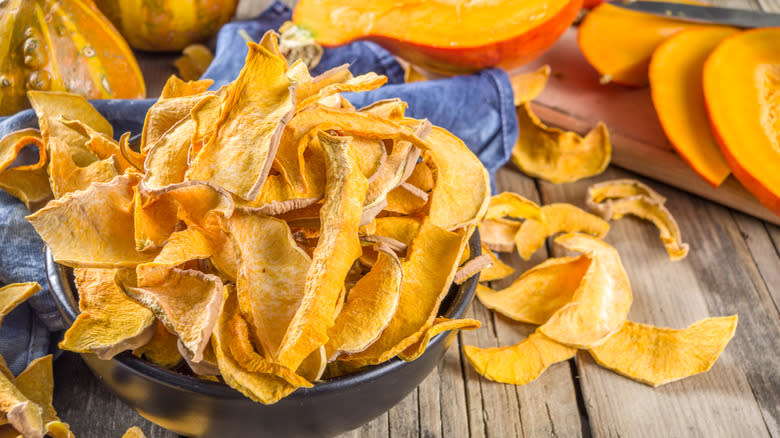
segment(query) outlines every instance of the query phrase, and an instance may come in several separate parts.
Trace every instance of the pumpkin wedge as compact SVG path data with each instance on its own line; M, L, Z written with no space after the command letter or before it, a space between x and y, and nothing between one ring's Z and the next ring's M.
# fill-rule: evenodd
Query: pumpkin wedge
M386 0L359 2L344 0L301 0L292 14L295 24L311 32L316 41L327 47L344 44L357 39L368 39L378 43L393 53L420 67L441 73L464 73L497 66L510 69L529 62L548 49L574 20L582 4L582 0L549 0L446 2L442 1Z
M623 85L640 87L648 84L648 67L652 53L665 39L682 30L705 27L703 26L632 11L605 3L600 5L587 14L578 31L578 44L587 61L598 71L602 78L602 82L613 82Z
M704 96L712 130L723 154L735 177L770 210L780 216L780 173L777 168L780 161L780 28L763 28L740 33L727 38L710 54L705 63L703 73Z
M140 70L131 50L121 36L91 1L73 0L0 0L0 116L12 114L30 106L25 95L28 90L67 91L80 94L90 99L121 98L145 98L145 84Z
M684 30L669 38L656 49L652 56L649 71L652 100L664 132L680 156L688 163L690 167L711 185L716 188L726 179L731 172L723 157L711 132L706 110L702 85L702 72L706 58L715 47L725 38L735 33L736 29L716 27Z

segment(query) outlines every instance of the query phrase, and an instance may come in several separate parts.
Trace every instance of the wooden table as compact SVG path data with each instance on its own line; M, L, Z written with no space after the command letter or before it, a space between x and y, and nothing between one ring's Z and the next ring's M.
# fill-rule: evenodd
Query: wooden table
M629 317L633 321L680 328L707 316L739 314L739 325L735 336L711 371L655 389L632 381L597 366L587 353L581 352L572 360L552 366L537 381L518 387L492 382L478 376L461 355L461 345L502 346L518 343L533 329L492 314L475 301L466 315L483 321L482 329L461 334L437 369L400 404L365 426L344 436L359 437L456 437L583 436L636 437L723 436L780 436L780 228L653 181L644 180L668 199L668 208L678 219L684 240L692 246L687 259L671 264L652 225L629 217L615 222L605 240L618 249L632 284L635 299ZM131 425L139 425L150 438L176 436L145 420L110 393L73 353L66 353L55 363L55 406L63 419L70 423L77 437L118 437ZM541 203L568 202L582 207L586 187L595 182L616 178L635 178L634 174L612 167L597 177L571 184L555 185L527 177L509 165L497 173L498 190L511 190ZM174 73L171 56L139 54L151 97L158 94L167 75ZM503 258L520 273L551 255L560 255L558 249L549 247L525 263L515 253ZM780 11L779 0L724 0L730 6ZM243 0L238 12L248 15L266 1ZM517 275L491 285L499 288L508 285Z

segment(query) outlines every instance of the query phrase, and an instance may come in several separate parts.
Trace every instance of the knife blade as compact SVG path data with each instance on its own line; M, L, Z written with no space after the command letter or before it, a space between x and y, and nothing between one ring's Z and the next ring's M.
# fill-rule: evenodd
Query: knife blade
M771 27L780 26L780 14L762 12L758 11L686 4L667 2L645 1L640 0L634 1L617 1L610 4L626 9L662 16L672 19L703 23L729 25L744 28Z

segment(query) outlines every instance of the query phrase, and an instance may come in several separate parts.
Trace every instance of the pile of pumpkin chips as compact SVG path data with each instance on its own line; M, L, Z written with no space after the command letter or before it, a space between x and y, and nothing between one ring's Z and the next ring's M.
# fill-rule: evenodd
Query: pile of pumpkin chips
M259 44L250 43L246 63L235 81L217 91L208 91L211 81L184 82L172 77L146 116L139 147L131 146L128 133L115 142L111 125L81 97L64 93L30 93L41 130L13 134L2 141L2 152L10 163L27 147L38 148L39 160L26 168L0 168L0 182L7 171L28 172L14 180L13 192L32 207L50 197L55 198L28 218L59 263L73 268L79 295L80 314L59 347L108 359L128 349L159 365L223 381L259 403L274 403L299 388L396 357L411 361L423 353L431 336L444 331L480 327L478 320L437 318L438 307L449 290L459 266L469 258L467 242L487 208L491 190L487 170L459 138L425 121L405 117L405 102L386 99L356 111L339 93L372 90L384 84L387 78L371 73L354 77L344 65L312 78L304 62L288 63L279 51L276 34L268 32Z
M493 266L482 272L481 282L506 278L513 270L499 261L491 251L517 251L526 260L544 245L546 238L561 233L553 241L565 249L579 253L575 256L550 258L525 272L507 288L497 291L482 285L478 286L477 295L482 304L512 320L538 326L534 333L516 345L497 348L464 347L464 354L478 373L492 380L520 385L533 381L550 365L572 358L578 349L587 350L600 365L653 387L709 370L736 331L737 316L703 319L684 329L676 330L635 323L626 319L633 299L630 284L616 249L601 240L609 230L609 223L570 204L538 205L514 193L506 192L493 197L480 228L485 254L494 260ZM672 260L679 260L687 254L688 246L680 242L679 230L671 215L663 205L665 199L641 182L630 180L616 180L593 185L588 192L587 204L608 218L616 219L626 214L631 214L650 220L659 227L662 240Z

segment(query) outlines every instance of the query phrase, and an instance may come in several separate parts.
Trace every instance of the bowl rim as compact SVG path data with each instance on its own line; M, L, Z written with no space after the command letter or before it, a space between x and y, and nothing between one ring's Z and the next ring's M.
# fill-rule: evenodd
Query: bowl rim
M112 358L114 362L162 385L222 399L246 399L242 393L224 383L211 381L166 369L125 351ZM299 388L283 399L292 402L315 395L337 392L341 387L365 384L408 364L396 356L383 363L367 367L363 370L317 383L308 388ZM58 310L69 328L79 313L67 267L54 261L51 251L46 246L45 255L45 266L49 290ZM439 309L439 315L450 318L458 318L462 316L475 295L480 274L475 274L460 285L452 284ZM470 254L469 260L481 255L481 242L478 229L475 229L468 243ZM435 336L430 340L427 348L444 341L449 332L444 332Z

